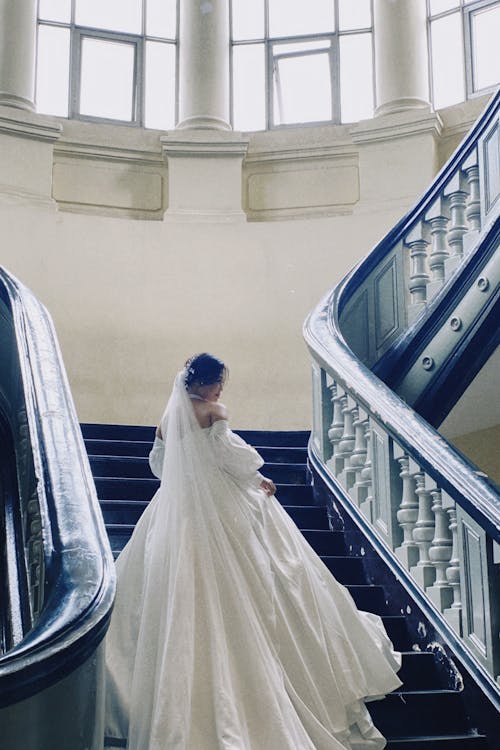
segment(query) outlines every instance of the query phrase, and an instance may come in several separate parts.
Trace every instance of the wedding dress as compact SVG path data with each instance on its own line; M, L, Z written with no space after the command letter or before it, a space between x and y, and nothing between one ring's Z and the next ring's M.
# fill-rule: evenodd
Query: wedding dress
M160 488L139 520L132 537L117 560L117 597L106 642L107 676L107 736L128 737L128 750L345 750L361 747L382 749L386 742L373 725L363 700L382 696L399 686L400 655L395 653L378 616L358 611L348 591L335 580L276 499L260 490L262 459L255 450L231 432L225 419L201 429L184 385L184 373L179 373L161 425L164 442L157 440L150 459L154 470L161 478Z

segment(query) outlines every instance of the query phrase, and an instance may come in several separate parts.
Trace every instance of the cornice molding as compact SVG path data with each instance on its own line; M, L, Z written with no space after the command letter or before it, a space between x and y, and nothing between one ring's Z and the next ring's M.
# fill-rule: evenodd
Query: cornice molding
M118 147L93 143L88 143L63 140L59 142L54 150L55 156L62 156L70 158L103 161L129 163L140 166L157 166L164 167L164 162L161 153L130 148Z
M392 115L386 115L358 123L352 127L350 131L354 143L361 145L410 137L416 135L429 134L438 138L442 136L444 128L442 120L436 112L427 112L423 114L410 114L406 112Z
M43 121L35 115L28 113L23 113L16 116L11 116L6 114L4 109L0 114L0 134L21 137L44 142L54 143L61 137L62 131L62 126L54 121L47 121L44 117Z
M353 161L357 162L358 158L358 151L350 140L339 144L331 145L314 145L309 147L305 145L296 146L292 145L273 149L272 147L250 152L245 159L245 165L265 163L299 162L321 160L333 160Z
M159 138L163 153L166 158L170 156L224 157L235 156L243 158L247 152L249 140L239 133L223 131L193 130L183 130L172 132Z

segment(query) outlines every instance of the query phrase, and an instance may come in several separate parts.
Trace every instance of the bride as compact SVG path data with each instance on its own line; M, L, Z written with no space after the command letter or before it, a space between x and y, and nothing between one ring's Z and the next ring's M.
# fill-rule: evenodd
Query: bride
M226 408L218 402L226 376L226 366L212 355L200 354L189 360L177 376L150 455L151 470L162 480L158 491L140 519L132 537L117 560L117 597L106 642L107 662L107 736L128 738L128 750L344 750L362 747L380 750L386 743L373 724L363 701L380 697L399 686L400 655L394 652L378 616L358 611L346 589L335 581L274 496L275 485L258 472L264 462L257 452L229 429Z

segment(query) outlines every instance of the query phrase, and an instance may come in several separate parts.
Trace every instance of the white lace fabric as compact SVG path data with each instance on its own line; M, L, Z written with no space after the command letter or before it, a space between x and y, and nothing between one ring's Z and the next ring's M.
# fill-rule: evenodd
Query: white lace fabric
M128 750L344 750L357 747L355 737L364 736L372 749L384 748L385 741L372 724L363 701L389 693L401 684L396 674L401 657L394 652L379 617L358 611L346 589L336 582L275 498L268 498L260 488L262 457L230 430L226 420L219 420L205 430L199 426L179 373L161 425L163 440L155 443L152 467L161 475L160 488L139 521L131 539L117 560L118 586L116 602L107 639L107 735L128 738Z

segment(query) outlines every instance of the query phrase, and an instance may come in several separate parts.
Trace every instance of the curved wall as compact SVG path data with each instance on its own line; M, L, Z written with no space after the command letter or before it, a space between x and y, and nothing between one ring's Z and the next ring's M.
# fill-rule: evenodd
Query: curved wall
M486 104L484 97L438 114L423 111L385 116L351 126L288 129L274 132L211 137L198 131L166 134L47 118L6 108L0 108L0 221L3 240L0 261L35 292L53 315L80 420L151 424L159 418L174 375L186 357L199 350L215 351L229 363L230 377L225 396L235 428L308 429L310 420L309 359L302 338L302 321L320 297L338 281L412 205Z

